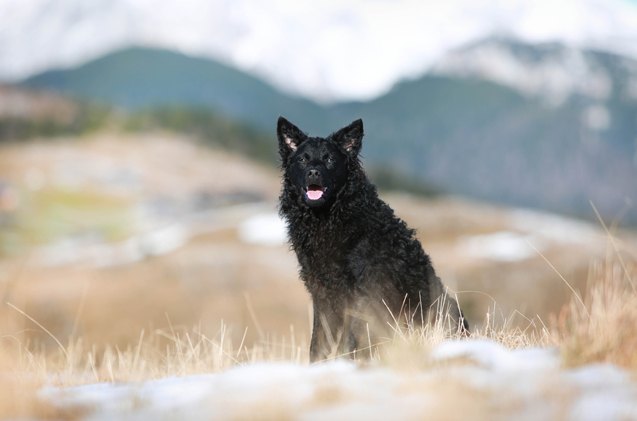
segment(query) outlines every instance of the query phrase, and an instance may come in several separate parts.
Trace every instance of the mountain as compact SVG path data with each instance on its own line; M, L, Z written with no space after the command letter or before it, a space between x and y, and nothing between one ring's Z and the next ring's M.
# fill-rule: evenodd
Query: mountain
M0 0L0 80L14 81L54 68L71 68L90 60L132 45L174 50L217 60L262 78L282 90L323 102L373 99L387 92L401 79L420 77L450 51L491 36L504 36L532 44L554 42L580 49L592 48L637 58L637 3L633 0L518 0L505 2L494 0L415 1L411 0L379 1L352 0L312 2L308 1L192 0L158 5L151 1L127 0Z
M292 115L321 115L320 106L308 100L281 93L266 83L250 75L211 60L193 57L171 51L142 48L129 48L89 62L74 69L48 71L25 80L22 85L27 87L51 89L72 96L116 105L128 109L141 109L156 106L184 105L213 108L235 118L242 119L264 127L271 124L280 112L288 111Z
M429 75L418 80L400 84L389 94L374 101L370 105L386 104L385 110L400 106L408 98L416 98L413 109L421 112L425 96L434 105L422 113L428 121L419 127L428 131L422 133L417 165L412 155L410 168L422 177L456 192L512 203L591 215L590 200L608 216L636 220L637 176L637 61L605 52L576 49L553 43L533 45L502 39L489 39L453 52L438 63ZM402 130L416 132L417 120L413 117L411 130L402 122Z
M607 104L613 119L603 131L588 127L585 119L590 107L582 98L575 98L560 107L547 107L541 100L528 98L503 86L479 80L429 76L415 81L400 84L389 94L365 106L360 113L368 123L368 132L376 138L372 148L367 149L369 161L376 163L390 161L392 166L451 192L510 204L537 207L589 217L593 216L589 201L593 202L607 218L614 218L628 206L625 218L635 222L637 214L634 204L637 197L637 172L634 143L636 104L621 104L616 98Z
M447 54L432 67L429 73L466 78L474 78L491 81L514 89L526 95L542 98L548 105L561 105L571 97L575 95L595 101L606 101L614 94L613 90L624 90L623 94L633 100L637 99L637 61L617 55L595 50L574 48L558 43L529 44L501 37L492 37L462 47Z
M111 54L73 69L46 72L23 81L25 86L51 89L86 99L99 100L131 109L171 105L207 107L271 133L277 116L284 115L311 133L323 135L359 117L364 117L367 134L363 153L369 167L383 170L389 168L407 177L430 183L445 191L517 205L531 206L589 217L593 216L589 200L608 218L620 217L623 222L637 223L637 158L635 138L637 131L637 66L636 61L608 53L574 49L556 44L532 45L500 39L489 39L453 53L430 73L416 79L399 83L387 94L368 102L346 102L323 105L281 92L254 77L212 61L167 51L134 48ZM499 52L489 56L495 70L504 59L517 64L512 72L501 74L476 60L484 50ZM568 82L565 88L557 82L562 79ZM562 71L564 60L571 64Z

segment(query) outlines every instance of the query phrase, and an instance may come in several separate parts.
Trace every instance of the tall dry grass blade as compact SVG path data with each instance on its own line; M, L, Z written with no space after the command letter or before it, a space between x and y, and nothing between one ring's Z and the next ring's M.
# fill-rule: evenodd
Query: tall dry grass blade
M534 249L539 256L541 257L566 285L574 295L584 311L585 311L590 318L589 312L584 302L579 294L566 279L545 255L538 249L534 245L527 241L527 244Z
M75 338L79 324L84 308L88 291L89 282L85 282L83 286L81 298L75 316L72 329L69 337L70 339Z
M340 337L339 333L337 331L337 337L334 336L330 327L327 319L325 315L321 314L319 319L324 333L329 346L331 350L330 354L332 357L336 356L338 344Z
M252 304L251 300L248 293L244 293L244 297L246 304L248 312L255 327L259 336L260 340L264 340L265 336L263 331L261 327L253 307Z
M145 330L143 328L140 333L139 339L136 347L133 359L132 364L133 369L137 369L140 358L141 352L145 334Z
M40 328L50 337L52 338L64 355L67 361L71 361L69 355L67 351L60 341L58 340L56 336L52 334L49 330L36 320L30 316L25 312L14 305L8 302L6 304L13 309L21 314Z
M99 382L100 380L95 364L95 360L94 351L88 353L88 363L90 367L92 373L94 377L96 382Z
M387 324L394 333L395 334L400 335L404 335L403 329L400 328L400 324L398 320L384 299L381 299L382 303L385 307L393 321L393 326L390 321L387 321ZM403 302L402 306L403 304L404 306L404 300ZM400 317L400 315L397 316Z
M240 343L237 351L236 356L238 358L241 352L244 345L248 330L248 328L247 326L244 330L244 332Z
M602 217L597 208L592 201L589 201L590 204L596 216L596 217L606 233L615 253L615 255L619 261L622 268L626 277L632 288L633 292L637 292L637 288L634 283L631 276L626 264L620 252L614 236L610 231Z

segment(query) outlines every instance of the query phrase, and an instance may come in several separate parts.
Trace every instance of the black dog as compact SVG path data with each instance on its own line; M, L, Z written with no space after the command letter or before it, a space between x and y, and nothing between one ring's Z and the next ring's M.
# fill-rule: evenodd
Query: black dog
M310 359L315 361L338 355L370 355L374 346L391 336L391 327L399 323L424 323L443 315L456 333L468 333L468 326L455 300L447 295L427 256L413 233L377 195L376 188L368 181L358 158L363 136L363 122L359 119L325 138L309 137L289 121L280 116L277 129L283 173L283 182L280 200L280 212L287 222L289 238L300 264L300 275L312 297L314 314Z

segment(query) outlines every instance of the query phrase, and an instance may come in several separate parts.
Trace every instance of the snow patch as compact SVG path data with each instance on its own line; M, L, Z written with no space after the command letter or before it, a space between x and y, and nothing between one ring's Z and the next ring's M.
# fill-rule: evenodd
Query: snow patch
M608 108L600 105L593 105L586 108L583 114L582 119L585 125L592 130L599 131L607 129L610 125L611 121L611 114Z
M545 212L525 209L518 209L511 212L508 218L508 222L512 228L534 235L547 241L570 244L578 244L582 245L589 244L599 241L602 237L599 231L590 223L569 218Z
M505 262L513 262L527 259L537 254L537 246L535 249L531 244L535 237L510 231L501 231L493 233L471 236L460 237L458 247L463 255L468 255L473 257Z
M484 413L471 414L475 418L498 419L562 419L566 414L568 419L635 419L637 415L637 384L628 373L612 365L593 365L572 369L561 369L559 355L554 348L508 349L498 343L487 340L444 341L431 351L433 368L405 371L370 365L360 367L350 361L335 361L307 366L288 363L260 363L236 367L220 373L170 378L131 384L97 384L65 388L48 387L41 391L41 396L55 406L67 409L84 408L89 411L87 419L96 420L188 419L192 420L254 418L277 419L283 418L306 419L358 419L379 420L396 418L407 419L422 419L424 413L436 418L451 418L458 414L456 406L474 400ZM476 364L465 364L468 359Z
M178 223L157 228L131 237L126 240L115 243L107 243L100 239L89 236L63 239L50 245L41 247L36 253L36 259L39 264L46 266L57 266L82 262L95 267L109 267L133 263L141 260L147 257L164 255L176 250L186 244L190 236L190 232L186 226Z
M588 247L599 243L603 238L600 232L592 224L549 213L524 209L517 209L510 212L505 222L508 229L486 234L459 237L457 246L460 253L476 258L504 262L515 262L538 256L538 253L553 244L568 244Z
M583 52L573 48L563 47L540 59L515 53L511 47L496 40L450 53L433 66L432 72L463 77L477 77L510 87L528 96L537 96L546 100L550 105L559 106L576 93L600 101L608 99L612 92L613 84L612 77L604 71L602 67L586 56Z
M597 364L579 368L566 373L564 377L570 387L579 390L580 396L574 402L570 412L571 419L582 420L591 420L609 419L613 420L634 419L637 414L637 402L635 398L635 387L623 387L622 385L631 384L631 375L610 364Z
M238 232L240 239L244 242L250 244L273 246L284 245L287 241L287 231L285 222L275 213L262 213L248 218L239 225Z
M554 370L559 368L559 354L555 348L531 348L511 350L496 342L487 340L457 340L444 342L432 351L433 358L439 361L461 359L468 359L487 369L495 371L523 371Z

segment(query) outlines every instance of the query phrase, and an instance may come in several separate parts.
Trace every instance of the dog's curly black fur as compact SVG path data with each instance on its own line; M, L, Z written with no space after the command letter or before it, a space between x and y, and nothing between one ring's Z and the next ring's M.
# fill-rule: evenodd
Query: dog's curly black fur
M277 128L283 175L282 191L280 197L280 213L287 222L289 239L300 263L300 276L312 297L314 316L310 353L311 362L337 355L365 355L392 333L388 326L403 322L420 323L432 320L438 314L448 315L454 331L467 334L468 326L454 299L448 296L414 233L378 195L375 187L367 179L358 156L362 144L363 123L359 120L325 138L309 137L281 116ZM437 302L437 310L429 310Z

